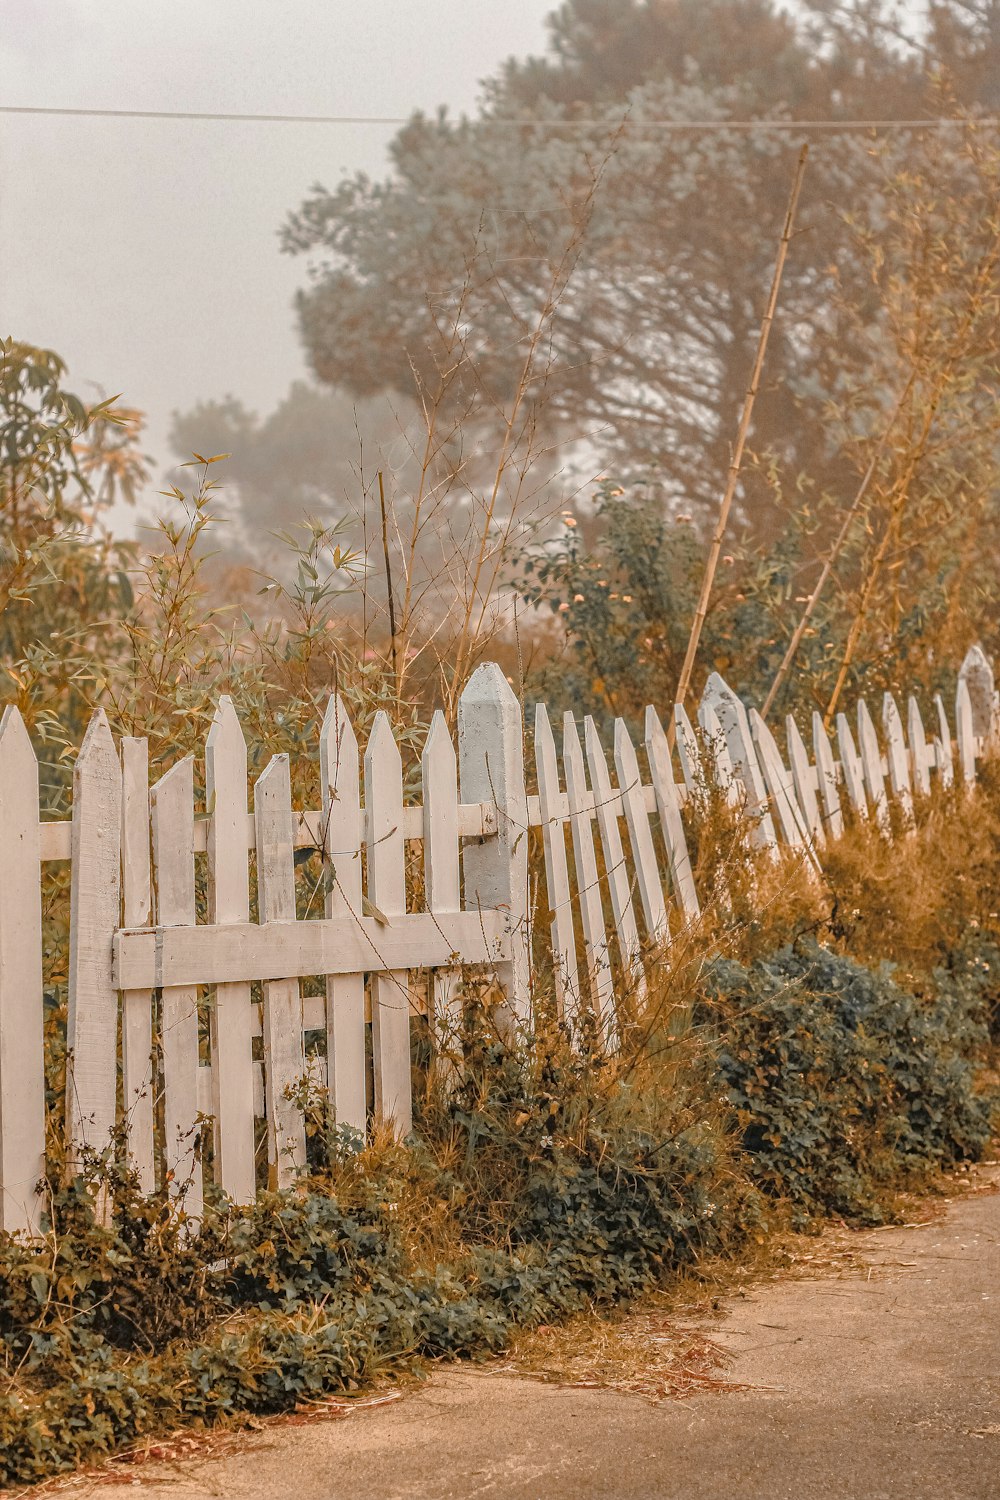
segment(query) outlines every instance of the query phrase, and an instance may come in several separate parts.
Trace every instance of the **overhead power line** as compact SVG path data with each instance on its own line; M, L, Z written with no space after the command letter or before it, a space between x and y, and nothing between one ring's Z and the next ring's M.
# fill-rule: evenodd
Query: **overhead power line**
M476 125L490 124L499 128L549 127L555 130L607 128L688 132L703 131L780 131L927 130L1000 126L1000 117L958 118L831 120L768 119L732 120L634 119L626 116L622 119L556 119L488 117L475 120ZM411 123L414 117L263 113L0 105L0 114L28 116L197 121L318 125L399 126ZM432 117L424 117L431 124Z

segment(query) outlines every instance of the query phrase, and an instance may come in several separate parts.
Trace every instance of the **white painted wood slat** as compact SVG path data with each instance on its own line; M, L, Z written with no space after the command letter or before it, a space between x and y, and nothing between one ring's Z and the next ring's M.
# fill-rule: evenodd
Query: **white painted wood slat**
M125 1128L130 1163L143 1193L151 1193L155 1187L154 1122L154 1076L152 1019L152 990L126 991L122 996L122 1069ZM121 741L122 799L121 848L123 924L128 928L148 925L151 917L150 828L149 816L148 743L144 738L123 737Z
M605 1038L610 1042L616 1031L613 981L603 909L592 821L587 807L593 803L587 787L582 747L573 715L566 712L563 723L563 759L566 777L569 813L588 975L595 1014Z
M302 1113L292 1096L301 1086L305 1072L299 978L283 977L264 981L262 1013L269 1185L280 1189L292 1183L305 1165L305 1131ZM289 761L286 754L275 755L254 785L254 807L257 832L257 890L260 924L265 930L270 923L294 924L296 920L295 884Z
M717 673L712 672L706 684L703 701L713 708L719 721L732 762L734 775L744 787L747 812L754 819L753 842L760 847L776 850L777 838L769 809L766 790L752 738L747 711L741 700Z
M524 773L522 712L516 696L497 664L484 662L473 674L460 697L458 718L460 792L465 802L491 802L496 809L497 829L495 838L469 841L463 849L464 904L467 910L500 910L507 914L510 960L497 973L507 996L508 1023L526 1025L531 1017L527 802Z
M883 697L882 716L886 742L889 777L892 792L908 823L913 821L913 802L910 771L910 762L899 708L892 694L887 692Z
M965 786L973 785L976 778L976 745L972 702L967 681L960 677L958 682L956 696L956 736L959 766Z
M783 840L790 849L805 849L815 864L815 854L803 814L796 797L792 775L784 764L772 733L756 709L751 707L748 717L757 756L778 821Z
M256 1193L252 1035L254 1017L250 986L244 982L217 984L210 1013L214 1131L214 1178L235 1203L253 1203ZM211 815L208 836L208 917L213 924L247 923L250 909L249 870L245 834L247 814L247 746L231 697L221 696L205 745L206 799Z
M935 738L935 753L941 776L942 786L947 787L954 785L954 760L952 738L945 708L940 694L935 694L934 703L940 733Z
M679 791L674 781L669 747L665 731L655 710L651 705L646 708L644 730L645 747L670 870L673 892L686 920L693 920L699 916L700 910L681 813Z
M887 835L890 830L889 810L882 765L882 756L874 724L866 702L862 697L857 706L858 745L863 777L871 811L880 830Z
M162 1063L164 1124L164 1167L171 1196L181 1199L189 1217L200 1218L203 1203L198 1084L199 1073L198 988L193 984L162 987L160 1009L160 1050ZM150 806L157 923L164 927L191 927L196 921L195 878L193 838L193 759L189 756L174 765L151 789Z
M387 714L380 712L375 718L364 761L368 896L372 905L390 921L406 912L405 849L402 828L402 763ZM400 1137L408 1135L412 1127L410 1055L410 1009L407 967L393 971L379 967L371 979L375 1112L380 1120L389 1123Z
M821 802L824 835L831 839L839 838L843 832L844 820L837 779L837 769L832 747L821 714L814 710L812 717L812 736L817 775L818 794Z
M37 1186L44 1173L45 1120L44 1115L43 992L39 825L39 781L37 761L19 710L8 705L0 720L0 1230L36 1235L39 1231L43 1205Z
M336 695L330 695L321 731L320 756L324 826L321 844L325 852L325 914L328 919L360 919L362 912L362 866L361 851L363 828L360 794L359 753L356 735L343 701ZM365 987L363 972L327 976L326 992L327 1079L331 1104L337 1122L363 1134L367 1125Z
M116 1119L118 996L111 974L112 940L120 921L120 856L121 768L106 715L99 709L91 720L74 769L67 1037L66 1116L72 1164L79 1164L79 1149L85 1145L101 1153L107 1148Z
M421 758L424 834L423 843L426 910L438 917L447 917L459 913L461 906L460 855L457 810L458 806L457 755L444 715L438 710L433 717ZM439 1071L446 1080L454 1077L462 1049L461 968L450 966L433 970L432 989L432 1018Z
M651 944L661 944L668 935L667 919L662 882L650 826L649 814L646 809L637 755L624 720L617 718L614 727L614 757L617 777L620 788L647 937Z
M817 770L810 762L807 748L793 716L789 713L786 717L786 742L796 798L809 837L817 846L824 842L823 822L819 802L819 776Z
M927 796L931 789L930 768L933 752L929 750L924 727L917 700L912 694L907 701L907 735L909 746L911 772L913 787L917 795L921 797Z
M641 961L641 947L631 894L631 885L619 828L617 812L613 804L612 787L607 763L594 720L588 715L584 722L584 739L597 820L603 851L606 876L623 973L634 985L640 997L645 991L645 982Z
M855 745L849 722L844 712L838 712L836 719L836 728L841 768L849 802L856 815L863 820L868 819L868 806L862 764Z
M565 839L565 823L555 810L560 791L557 751L545 704L539 703L536 708L535 727L535 759L539 798L546 887L551 915L551 936L557 1009L560 1017L566 1015L573 1023L577 1020L580 995L573 913Z

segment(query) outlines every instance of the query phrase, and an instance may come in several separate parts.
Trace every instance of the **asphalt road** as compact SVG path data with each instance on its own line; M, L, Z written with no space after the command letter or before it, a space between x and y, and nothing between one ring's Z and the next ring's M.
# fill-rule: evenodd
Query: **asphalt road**
M556 1387L509 1374L450 1367L399 1401L356 1411L348 1419L247 1433L228 1454L189 1457L116 1474L113 1482L80 1480L66 1493L94 1500L121 1500L122 1484L138 1486L144 1500L428 1500L611 1500L977 1500L1000 1498L1000 1194L983 1192L955 1202L944 1218L927 1225L858 1236L861 1263L844 1272L765 1285L739 1301L705 1331L734 1352L727 1376L736 1389L658 1404L616 1391Z

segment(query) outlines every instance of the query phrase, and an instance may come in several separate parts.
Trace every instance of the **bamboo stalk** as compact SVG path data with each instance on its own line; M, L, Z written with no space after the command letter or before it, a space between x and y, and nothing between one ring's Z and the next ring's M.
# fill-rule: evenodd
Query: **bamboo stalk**
M782 276L792 232L808 154L808 144L803 144L799 156L783 227L767 308L761 326L750 383L746 394L724 493L711 542L701 589L676 693L675 704L683 706L687 693L713 586L719 558L733 500L740 475L742 459L759 385L770 332L776 308ZM673 745L675 727L673 717L668 729L669 744Z

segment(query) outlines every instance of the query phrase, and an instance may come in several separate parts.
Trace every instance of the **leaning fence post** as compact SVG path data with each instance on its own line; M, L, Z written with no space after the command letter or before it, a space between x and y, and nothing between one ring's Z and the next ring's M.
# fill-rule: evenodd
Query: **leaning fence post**
M984 747L993 736L996 728L996 698L993 669L981 646L975 643L967 652L959 672L959 681L966 684L970 700L973 731Z
M37 1186L44 1173L44 1104L43 1003L38 766L22 717L15 707L7 707L0 722L0 1229L38 1234L41 1206Z
M970 690L966 678L959 677L956 695L956 734L959 762L964 782L968 786L974 784L976 777L976 742L974 726L974 713Z
M718 718L733 765L735 774L745 788L747 812L755 819L752 842L776 852L777 839L773 821L768 806L768 796L751 733L748 715L744 704L718 673L713 672L707 680L703 698L714 710Z
M67 1030L66 1113L70 1170L80 1170L83 1146L100 1152L108 1147L116 1120L118 997L112 973L113 936L120 923L120 859L121 769L107 718L102 708L91 719L74 769L71 844L71 898Z
M527 801L524 770L522 715L518 700L497 664L484 662L472 675L459 700L458 718L460 786L463 803L488 802L497 809L497 835L467 842L463 853L465 908L506 912L510 960L498 967L512 1017L523 1024L530 1019L527 836Z

